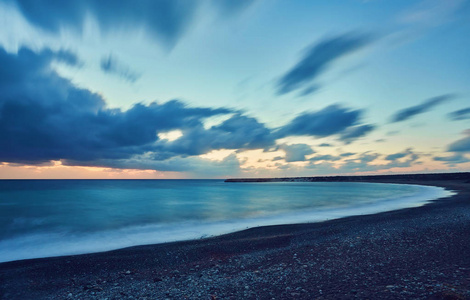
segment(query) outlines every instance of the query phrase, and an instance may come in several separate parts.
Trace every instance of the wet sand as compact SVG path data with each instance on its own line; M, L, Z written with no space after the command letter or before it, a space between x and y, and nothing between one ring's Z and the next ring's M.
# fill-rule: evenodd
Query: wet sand
M208 239L135 247L101 253L0 263L0 299L7 299L352 299L470 299L470 177L467 173L457 178L445 177L423 178L415 177L367 179L361 181L418 184L438 186L459 192L454 196L434 201L428 205L371 215L357 216L317 223L260 227Z

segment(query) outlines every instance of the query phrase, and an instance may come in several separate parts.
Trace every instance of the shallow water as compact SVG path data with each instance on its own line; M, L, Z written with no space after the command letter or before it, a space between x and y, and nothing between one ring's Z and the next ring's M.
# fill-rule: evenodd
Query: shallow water
M331 182L225 183L220 180L0 180L0 261L96 252L138 245L190 239L221 234L256 226L319 221L353 215L366 214L408 207L423 205L426 201L451 195L442 188L411 185Z

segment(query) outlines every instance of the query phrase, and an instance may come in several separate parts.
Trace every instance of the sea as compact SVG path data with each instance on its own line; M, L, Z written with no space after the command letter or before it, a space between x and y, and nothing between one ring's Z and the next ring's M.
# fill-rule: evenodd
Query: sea
M276 182L254 183L227 183L222 180L0 180L0 262L47 257L99 252L133 246L205 238L259 226L313 222L318 222L347 216L368 214L423 205L431 200L449 196L452 192L439 187L396 184L331 182Z

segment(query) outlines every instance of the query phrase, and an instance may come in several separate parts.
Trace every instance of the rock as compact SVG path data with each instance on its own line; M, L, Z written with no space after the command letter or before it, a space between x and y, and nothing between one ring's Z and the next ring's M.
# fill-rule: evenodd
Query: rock
M290 294L292 295L290 296L297 297L301 295L302 294L295 292L294 292Z

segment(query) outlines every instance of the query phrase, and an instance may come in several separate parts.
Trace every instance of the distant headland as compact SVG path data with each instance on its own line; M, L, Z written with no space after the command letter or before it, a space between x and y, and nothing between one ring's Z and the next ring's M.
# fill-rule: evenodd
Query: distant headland
M292 177L270 178L240 178L226 179L225 182L375 182L398 181L402 182L411 181L455 180L468 180L470 183L470 172L460 172L456 173L438 173L416 174L370 175L344 176L326 176L304 177Z

